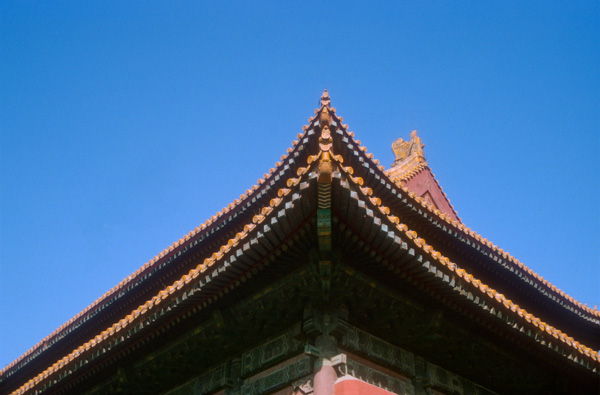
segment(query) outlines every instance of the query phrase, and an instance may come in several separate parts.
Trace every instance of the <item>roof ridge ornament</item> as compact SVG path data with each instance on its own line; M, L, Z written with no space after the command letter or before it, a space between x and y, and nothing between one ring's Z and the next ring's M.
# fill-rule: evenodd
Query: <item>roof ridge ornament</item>
M324 107L330 108L330 97L327 89L324 89L324 91L321 97L321 105L322 109Z
M319 170L318 183L331 183L332 179L332 165L330 155L333 143L332 133L330 129L332 122L329 106L324 105L320 113L319 120L320 133L319 142L319 147L322 153L320 162L319 163ZM328 93L325 89L324 96ZM323 97L322 102L323 104Z
M395 140L392 145L392 149L396 157L394 162L392 166L396 166L408 159L413 159L418 163L426 163L423 147L425 146L421 141L421 140L417 135L417 130L413 130L410 134L410 141L404 141L401 137Z

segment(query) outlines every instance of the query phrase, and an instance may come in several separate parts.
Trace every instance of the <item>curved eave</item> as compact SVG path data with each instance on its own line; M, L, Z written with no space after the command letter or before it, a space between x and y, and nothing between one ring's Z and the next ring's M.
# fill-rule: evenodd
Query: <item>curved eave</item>
M45 390L77 374L79 369L88 370L94 360L105 360L125 342L132 338L154 331L168 328L174 320L183 317L191 311L196 312L213 303L245 282L255 274L276 259L281 250L296 248L298 255L305 250L295 242L308 232L309 222L316 211L316 175L304 169L302 177L290 177L285 182L285 187L279 188L275 196L234 237L214 251L212 255L179 279L162 290L96 336L80 345L16 389L13 393L20 394L39 389ZM278 259L278 265L283 264Z
M30 380L19 386L18 393L49 387L70 377L80 369L88 369L86 358L99 360L107 357L106 350L117 349L130 336L143 336L151 328L162 328L182 313L207 306L234 289L270 262L280 249L306 247L293 238L306 232L307 221L316 208L316 180L309 159L318 147L315 130L319 125L318 114L310 120L299 139L277 165L245 194L150 261L0 372L0 383L25 367ZM389 179L380 165L354 137L331 107L334 157L340 168L334 175L334 213L341 218L352 219L354 226L359 226L353 232L376 244L375 249L388 269L417 277L454 302L492 320L515 334L524 332L541 346L556 347L555 352L597 371L598 354L552 325L546 323L497 290L492 288L443 255L406 225L400 223L400 218L413 218L433 231L450 238L474 255L489 262L490 267L510 273L524 287L592 326L599 327L600 314L582 305L543 279L511 256L460 223L452 220ZM67 335L87 319L99 323L103 307L120 300L129 300L150 277L149 273L182 261L187 251L197 251L201 262L169 285L113 321L103 323L104 332L90 338L73 340L77 344L39 369L26 364L42 355L51 358L55 356L47 345Z
M395 184L385 173L384 169L359 141L354 139L354 134L348 131L347 125L341 125L341 119L337 117L333 110L333 117L338 126L334 143L335 152L345 158L346 164L351 164L356 174L364 179L365 185L369 185L382 200L402 216L409 216L427 224L434 232L438 232L460 242L463 248L485 260L495 270L501 270L513 277L519 288L523 288L539 296L546 306L550 306L549 316L557 314L565 316L565 321L578 320L588 326L587 331L591 333L600 330L600 312L590 309L548 282L509 254L461 223L442 213L406 188ZM518 301L523 304L529 303L526 297ZM541 309L549 309L542 305ZM588 337L593 342L593 337Z
M310 118L308 126L303 127L304 132L298 135L298 140L292 142L292 146L276 165L241 196L196 228L164 250L91 304L0 371L0 384L16 372L57 347L67 337L84 325L107 324L100 319L107 307L127 300L129 296L138 293L148 281L154 280L159 272L179 261L181 256L197 250L210 243L226 236L227 233L236 232L239 227L239 217L251 215L250 209L254 210L255 206L268 202L289 177L294 175L300 163L305 163L307 157L315 146L313 123L316 118Z
M382 270L386 269L404 277L409 276L466 310L471 311L518 337L526 334L538 347L551 349L557 355L596 372L600 371L600 356L598 352L576 341L573 337L546 323L512 301L489 285L484 283L441 254L399 220L389 208L382 205L380 199L374 197L371 189L362 185L354 175L342 173L334 176L341 188L333 188L332 209L342 224L340 231L349 237L343 244L353 246L356 250L351 253L355 260L372 261L376 256Z

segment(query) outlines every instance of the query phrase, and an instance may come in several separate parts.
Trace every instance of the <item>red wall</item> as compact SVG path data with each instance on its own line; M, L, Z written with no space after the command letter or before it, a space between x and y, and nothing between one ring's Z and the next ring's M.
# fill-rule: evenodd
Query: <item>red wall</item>
M393 393L383 389L362 381L354 378L349 377L347 378L342 378L337 381L334 386L334 391L335 395L366 395L364 394L373 395L394 395Z

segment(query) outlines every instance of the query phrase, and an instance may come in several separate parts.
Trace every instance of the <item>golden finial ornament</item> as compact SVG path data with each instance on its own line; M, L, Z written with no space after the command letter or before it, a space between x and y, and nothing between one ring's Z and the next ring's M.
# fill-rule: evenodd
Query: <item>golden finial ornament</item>
M328 92L327 89L324 89L324 91L321 97L321 107L325 107L329 108L330 106L330 97Z
M417 162L425 162L424 149L423 151L424 145L421 140L417 135L417 130L413 130L410 134L410 141L405 141L401 138L399 138L393 142L392 149L395 155L395 159L394 166L400 163L412 155L414 156Z

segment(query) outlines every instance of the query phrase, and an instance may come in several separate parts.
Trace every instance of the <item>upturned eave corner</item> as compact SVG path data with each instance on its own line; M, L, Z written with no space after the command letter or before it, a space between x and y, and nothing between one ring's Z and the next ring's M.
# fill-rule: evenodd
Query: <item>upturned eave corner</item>
M325 120L330 116L336 121L337 130L333 137L340 138L350 138L351 144L333 145L340 147L347 147L354 146L354 155L362 156L360 169L359 173L370 167L395 184L402 190L415 205L426 213L425 217L446 224L450 229L454 228L468 239L472 239L476 244L468 243L480 253L485 253L486 257L490 252L498 256L492 259L500 264L506 258L511 266L516 264L518 270L534 281L539 282L545 291L556 292L558 297L593 317L598 317L598 311L583 305L561 291L510 255L467 227L462 223L430 169L425 158L423 149L424 145L414 130L411 134L411 141L405 143L407 149L405 157L396 159L408 159L413 172L428 172L449 206L451 213L441 211L425 198L417 195L406 186L388 178L389 174L367 150L359 141L354 139L354 133L348 131L347 125L341 125L342 119L336 115L334 110L325 112ZM375 180L367 174L363 172L365 179L371 180L366 183L361 176L352 169L353 156L347 157L349 151L342 152L332 152L332 158L339 159L333 161L336 169L345 173L348 178L355 181L357 188L368 194L368 199L372 202L381 202L379 194L382 190L379 183L372 184ZM532 321L540 328L551 328L546 331L556 339L565 339L566 343L575 344L578 351L585 355L589 355L597 363L599 354L589 347L578 343L570 336L536 317ZM409 238L413 235L418 239L417 243L427 246L423 239L417 237L415 232L400 223L401 230L406 231ZM393 211L386 207L382 214L396 221L398 217L393 216ZM459 271L458 275L462 275L469 281L474 277L468 272ZM494 299L505 299L499 290L493 290ZM511 307L512 314L521 311L521 307L511 302L515 307ZM493 289L488 285L482 284L482 290L488 290ZM330 105L329 94L322 103ZM525 312L519 313L529 317L531 313ZM320 110L329 109L324 104ZM411 173L407 179L415 176ZM451 268L458 267L450 263ZM446 257L441 263L446 264ZM341 163L348 162L346 166ZM487 252L487 248L492 250Z

